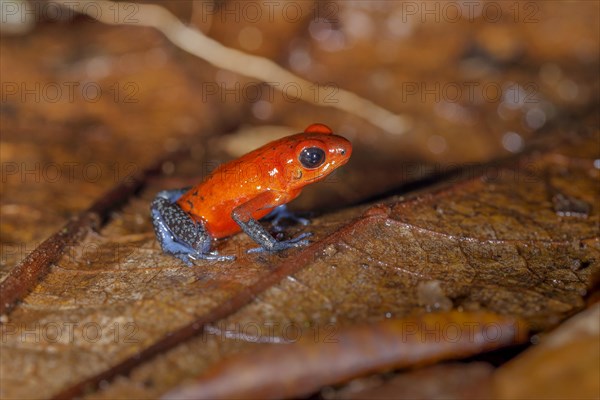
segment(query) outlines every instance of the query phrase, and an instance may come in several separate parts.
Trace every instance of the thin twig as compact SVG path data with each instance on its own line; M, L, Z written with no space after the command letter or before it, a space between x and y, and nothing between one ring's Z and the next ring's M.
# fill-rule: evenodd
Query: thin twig
M131 25L151 27L160 31L176 46L218 67L265 82L280 91L290 83L300 87L298 97L307 102L316 105L336 108L362 118L374 125L390 133L399 135L409 131L411 123L407 117L394 113L350 91L339 89L336 95L336 102L329 102L330 87L315 84L300 77L283 68L274 62L266 58L249 54L235 49L229 48L208 37L198 30L184 24L168 10L158 5L107 1L108 0L83 0L79 1L57 0L56 3L73 11L84 14L101 22L113 25ZM128 19L130 13L122 12L115 12L116 7L120 10L135 10L133 17Z

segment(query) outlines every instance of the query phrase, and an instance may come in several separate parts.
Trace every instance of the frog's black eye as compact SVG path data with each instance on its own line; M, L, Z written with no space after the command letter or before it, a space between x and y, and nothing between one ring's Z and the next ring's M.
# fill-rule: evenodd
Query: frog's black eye
M303 167L309 169L313 169L318 167L324 163L325 159L325 152L321 149L317 147L307 147L309 148L304 148L301 152L299 156L299 160Z

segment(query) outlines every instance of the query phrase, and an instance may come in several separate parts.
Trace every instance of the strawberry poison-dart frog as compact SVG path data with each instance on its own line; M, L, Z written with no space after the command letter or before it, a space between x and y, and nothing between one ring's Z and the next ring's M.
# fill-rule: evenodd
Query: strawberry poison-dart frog
M352 150L351 143L343 137L334 135L330 128L322 124L312 124L303 132L271 142L237 159L221 165L202 182L191 188L161 191L152 202L151 213L156 236L164 252L179 258L189 265L196 259L215 260L232 260L234 256L222 256L211 250L211 242L215 239L227 237L242 230L261 246L248 252L263 251L275 252L308 244L308 232L291 239L279 242L257 221L273 211L275 221L290 215L284 209L284 205L297 197L305 186L321 180L349 160ZM298 219L305 224L309 221Z

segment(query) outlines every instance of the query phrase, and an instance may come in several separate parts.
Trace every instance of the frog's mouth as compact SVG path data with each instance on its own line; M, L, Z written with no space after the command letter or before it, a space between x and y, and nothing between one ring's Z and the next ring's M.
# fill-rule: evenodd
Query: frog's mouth
M341 160L337 160L331 161L329 165L325 168L322 171L322 173L316 176L309 179L306 179L305 182L314 182L324 178L329 175L333 173L340 167L347 163L348 159L343 159Z
M313 178L305 180L307 181L305 182L313 182L318 180L326 176L328 174L323 174L319 175Z

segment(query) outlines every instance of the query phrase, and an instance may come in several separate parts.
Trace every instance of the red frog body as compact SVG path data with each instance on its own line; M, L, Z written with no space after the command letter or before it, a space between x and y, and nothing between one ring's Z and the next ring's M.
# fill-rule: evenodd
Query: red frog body
M210 244L212 240L226 237L243 230L262 247L251 251L278 251L307 244L308 232L288 241L277 241L257 221L272 212L277 212L276 219L289 216L282 206L296 198L305 186L322 180L349 160L352 150L350 142L344 138L336 135L324 124L312 124L303 132L271 142L237 159L220 165L204 181L189 189L160 192L152 203L151 212L157 237L164 251L177 257L189 264L195 259L230 260L232 256L222 256L210 251Z

